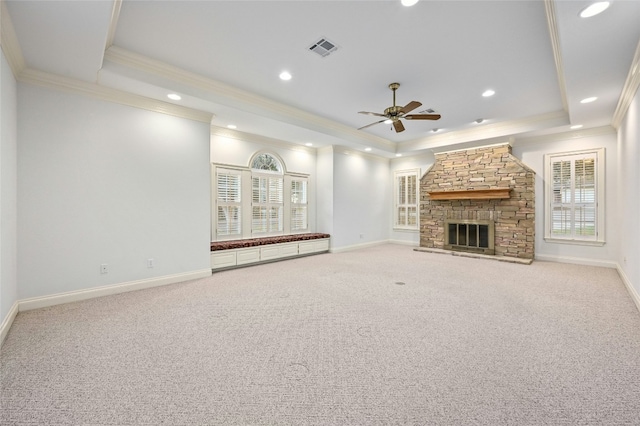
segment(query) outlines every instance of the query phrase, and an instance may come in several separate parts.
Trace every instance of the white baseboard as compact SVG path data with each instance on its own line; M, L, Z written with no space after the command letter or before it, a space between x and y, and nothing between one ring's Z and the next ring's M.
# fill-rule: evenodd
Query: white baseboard
M380 245L389 243L389 240L380 240L376 241L347 246L335 248L330 248L330 253L338 253L348 251L357 250Z
M620 265L616 263L617 267L617 271L625 286L631 298L634 302L638 310L640 311L640 295L634 287L628 278L626 274Z
M23 311L41 308L61 304L132 291L172 284L190 280L208 277L212 274L211 268L190 272L127 282L123 283L75 291L62 293L46 296L20 300L18 302L18 310Z
M617 269L617 263L613 261L597 260L593 259L562 256L548 255L535 253L535 260L548 261L560 263L565 263L582 265L602 267Z
M0 348L4 341L15 318L19 310L19 303L17 300L12 306L0 325Z
M399 240L391 239L386 242L393 244L404 245L414 247L419 247L419 242L410 241L404 240Z

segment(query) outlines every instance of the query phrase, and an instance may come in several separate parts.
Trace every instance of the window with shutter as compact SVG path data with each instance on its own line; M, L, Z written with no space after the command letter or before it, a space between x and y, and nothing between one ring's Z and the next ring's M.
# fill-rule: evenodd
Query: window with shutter
M547 173L546 172L547 202L545 206L545 239L581 243L604 243L604 148L598 150L546 155Z
M216 225L216 234L220 237L238 237L242 235L241 225L242 219L241 208L242 204L241 183L241 172L233 170L218 169L216 175L217 204Z
M266 153L261 153L254 157L251 164L252 170L252 212L251 229L252 235L272 235L284 232L284 191L283 168L279 160L270 154Z
M211 219L212 241L220 240L241 239L305 232L309 232L308 216L309 212L309 177L298 173L286 173L283 162L273 154L259 152L252 157L248 167L212 164L212 210Z
M304 231L308 229L307 218L307 179L294 177L291 182L291 198L290 202L291 210L291 221L290 228L292 232Z
M282 176L263 176L252 173L252 234L278 233L283 231L283 180Z
M419 187L418 183L419 179L419 169L394 172L395 190L394 198L395 200L394 213L394 228L401 229L418 229L418 217L419 211L418 207L419 193L418 195Z

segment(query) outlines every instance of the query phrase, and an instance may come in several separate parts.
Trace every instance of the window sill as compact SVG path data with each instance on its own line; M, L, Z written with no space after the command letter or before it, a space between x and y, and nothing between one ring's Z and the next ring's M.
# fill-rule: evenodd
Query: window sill
M419 232L419 228L407 228L393 227L393 231L408 232L413 233L417 233Z
M563 239L557 238L545 237L544 240L549 243L553 243L573 245L590 246L603 246L607 243L603 240L593 241L582 240L572 239Z

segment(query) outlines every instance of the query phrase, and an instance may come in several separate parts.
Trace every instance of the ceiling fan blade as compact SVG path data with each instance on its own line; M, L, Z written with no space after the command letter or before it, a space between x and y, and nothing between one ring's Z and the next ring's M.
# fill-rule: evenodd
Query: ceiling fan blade
M411 101L411 102L404 106L401 110L401 112L405 114L417 108L422 105L420 102L415 101Z
M397 133L404 131L405 129L401 121L399 120L397 120L393 122L393 125Z
M409 120L437 120L441 118L441 114L409 114L411 115L406 115L402 117Z
M372 126L383 122L386 121L386 117L385 120L381 120L367 125L357 129L357 130L361 130Z
M357 113L363 114L377 116L383 117L387 117L386 115L379 113L363 111L361 111Z

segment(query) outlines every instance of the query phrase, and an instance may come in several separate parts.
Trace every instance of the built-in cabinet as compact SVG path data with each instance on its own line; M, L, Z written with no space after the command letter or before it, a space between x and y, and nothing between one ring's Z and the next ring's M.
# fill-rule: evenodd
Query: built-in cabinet
M217 270L244 266L263 262L267 262L321 253L329 251L329 238L324 239L318 239L265 245L259 246L215 251L211 253L211 269Z

